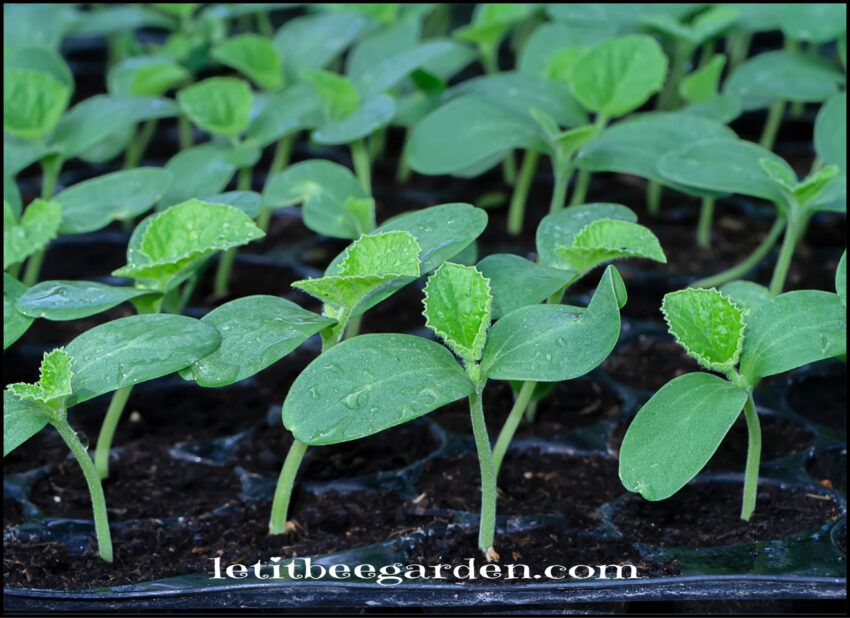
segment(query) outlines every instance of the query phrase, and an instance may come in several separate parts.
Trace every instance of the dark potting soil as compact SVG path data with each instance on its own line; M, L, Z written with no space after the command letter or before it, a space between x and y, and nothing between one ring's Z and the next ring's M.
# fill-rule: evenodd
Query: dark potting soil
M112 530L116 561L110 565L99 559L94 544L82 555L73 554L57 542L4 542L4 581L6 586L73 590L122 585L187 574L213 574L214 559L219 556L223 565L235 563L250 565L276 557L314 556L386 541L410 532L418 527L433 522L433 518L412 514L412 505L393 493L357 491L343 495L333 491L320 496L296 490L291 507L291 519L297 522L296 532L284 535L268 536L268 522L271 506L270 501L237 505L223 512L200 517L187 517L185 521L169 527L156 520L141 521L124 530Z
M367 475L399 469L423 459L438 448L439 444L426 422L413 422L403 424L363 439L329 446L316 446L309 448L302 463L299 478L310 481L331 480ZM280 473L281 467L292 442L292 435L281 425L264 428L240 441L235 450L235 463L252 472L275 479Z
M629 495L615 512L613 522L626 539L664 546L710 547L771 540L810 530L834 520L842 513L839 505L830 497L797 489L787 489L771 483L763 483L759 485L755 512L748 523L740 519L740 508L742 496L742 483L705 482L691 482L670 498L655 502L647 501L637 494Z
M109 276L113 271L126 265L127 239L117 240L112 241L100 240L96 242L54 243L47 250L40 275L40 280L78 280Z
M787 401L792 410L805 417L817 423L839 429L846 429L847 423L846 413L847 391L847 384L846 375L834 375L830 376L813 376L794 381L790 387L787 396Z
M678 561L659 563L644 560L632 543L590 537L556 526L545 526L530 530L516 531L496 535L494 543L504 574L506 565L515 564L517 574L524 576L524 570L519 565L527 565L531 579L483 579L480 575L482 566L486 564L478 548L477 531L458 528L447 530L444 535L433 534L418 542L412 550L408 563L427 565L448 564L454 567L466 566L472 558L476 579L464 579L465 570L457 570L457 578L455 568L441 570L447 581L471 585L494 584L522 584L552 582L545 578L544 571L552 565L585 565L597 567L603 565L634 565L639 577L679 576L680 570ZM557 569L551 572L557 577L563 576L566 583L572 580L565 571ZM582 578L588 573L583 568L575 573Z
M534 421L529 423L524 420L518 425L515 436L519 437L536 436L546 437L592 425L613 417L622 409L622 402L615 393L590 380L571 380L555 384L551 392L538 402ZM489 435L494 439L498 436L512 407L515 396L508 381L490 381L485 389L483 406ZM430 419L449 431L458 435L472 435L472 430L468 402L464 399L443 407L429 415Z
M110 457L110 476L103 483L110 520L117 521L132 519L190 516L209 512L235 499L241 490L241 482L231 468L210 466L174 458L165 446L156 444L136 443L126 446L118 456ZM33 486L30 495L31 500L49 516L79 519L92 519L91 500L84 477L76 460L63 460L55 472L38 480Z
M841 446L822 453L816 452L806 466L806 470L810 476L823 486L841 491L846 492L847 471L846 460L846 446Z
M213 292L214 284L217 268L217 262L211 262L202 275L191 299L189 305L214 308L232 300L252 295L269 295L290 298L294 290L291 286L292 282L305 278L287 266L240 261L237 253L236 261L233 265L230 275L227 295L220 297L216 297Z
M835 292L835 279L836 271L841 255L841 251L836 249L832 255L826 255L822 252L813 250L805 245L802 245L796 249L789 267L783 291L788 291L804 289L814 289ZM765 263L757 272L757 281L766 285L770 282L775 266L775 259Z
M814 437L810 432L794 423L769 415L760 415L762 439L761 462L766 462L802 451L814 443ZM706 465L706 470L743 471L745 466L748 444L748 433L745 419L740 415L723 439L718 449ZM619 424L611 430L608 441L610 450L617 456L630 421Z
M641 334L635 339L612 353L603 363L603 367L611 377L621 383L632 387L649 391L656 391L670 380L683 374L703 370L697 362L688 356L684 349L669 335L662 334L654 335Z
M4 497L3 504L3 514L4 528L7 528L15 526L23 522L24 520L23 512L19 503L13 499Z
M400 290L387 299L379 303L362 315L360 333L408 333L425 328L425 319L423 315L423 304L424 294L418 282L413 282Z
M586 455L576 454L544 453L537 448L520 451L509 449L499 473L498 514L503 515L564 514L567 527L579 529L592 527L597 520L594 509L618 497L624 491L619 480L616 460L599 454ZM480 509L480 467L475 453L466 453L446 459L435 459L426 463L420 476L415 482L415 490L424 496L423 503L435 507L478 513Z

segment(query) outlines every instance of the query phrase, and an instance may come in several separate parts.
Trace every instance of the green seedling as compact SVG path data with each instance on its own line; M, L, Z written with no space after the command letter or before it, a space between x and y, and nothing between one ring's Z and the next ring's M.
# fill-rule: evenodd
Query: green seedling
M493 74L499 72L498 61L498 50L500 43L515 25L525 19L537 9L535 5L523 3L487 3L476 5L470 24L456 30L453 34L458 39L475 44L478 50L480 60L487 74Z
M39 381L33 384L11 384L4 390L4 457L49 424L54 427L65 442L81 467L91 496L95 529L100 555L107 562L113 562L113 551L104 494L100 476L88 452L84 437L74 431L67 421L67 408L102 394L150 380L178 371L217 348L220 342L216 329L191 318L171 315L144 315L119 319L93 328L79 336L65 347L46 353L41 365Z
M722 138L697 141L683 148L668 152L658 161L658 172L668 181L691 188L719 193L737 193L768 200L776 206L777 218L771 230L753 254L738 265L726 271L694 283L693 287L713 287L740 278L760 262L784 233L782 245L770 284L770 291L774 296L782 292L796 242L804 231L809 218L815 211L829 211L844 212L846 208L846 181L836 165L826 166L799 182L795 173L783 159L759 146L749 142Z
M649 500L662 500L675 494L705 466L743 409L748 429L748 448L744 482L741 518L747 522L755 510L761 445L761 433L753 392L759 379L846 353L846 308L838 294L811 290L795 291L767 298L760 306L755 295L750 295L749 314L716 289L688 289L665 295L662 310L670 331L691 357L713 373L690 373L675 378L660 389L640 410L628 428L620 450L620 477L625 487Z
M4 258L4 271L11 269L16 269L30 256L43 252L50 241L58 235L62 217L62 210L61 205L55 202L37 198L22 212L14 207L9 201L4 200L4 236L3 240Z
M738 117L742 111L742 105L737 96L727 93L721 93L719 89L721 76L726 64L726 57L722 54L716 54L705 62L697 69L684 76L679 87L679 94L682 100L688 104L682 111L713 119L725 123L730 122Z
M421 275L431 271L469 246L486 226L486 213L467 204L447 204L409 213L384 223L371 235L363 236L332 261L322 278L300 281L292 285L322 300L324 304L323 314L334 322L322 332L322 354L301 373L287 397L283 410L283 423L295 438L283 465L275 493L269 525L269 534L282 534L293 529L287 517L295 476L309 444L326 444L355 439L383 429L395 424L382 415L364 426L361 418L356 429L328 434L321 430L319 440L292 425L287 406L297 408L296 417L301 416L304 404L321 411L309 419L309 425L324 424L337 416L340 407L348 412L360 410L362 402L356 394L342 398L338 395L331 406L321 405L318 388L295 391L296 385L313 381L313 372L328 373L329 380L342 377L334 368L339 366L328 356L341 348L352 351L343 353L352 361L362 352L359 363L374 379L377 369L363 359L379 360L357 342L374 339L375 335L355 337L360 315ZM400 354L409 360L418 356L446 355L444 350L421 339L413 339L426 345L410 347L391 345L385 353ZM451 372L441 376L451 379Z

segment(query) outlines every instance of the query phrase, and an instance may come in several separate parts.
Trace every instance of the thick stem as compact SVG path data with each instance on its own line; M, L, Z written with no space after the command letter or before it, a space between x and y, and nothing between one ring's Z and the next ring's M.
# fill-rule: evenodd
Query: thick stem
M41 160L42 174L42 199L49 200L53 197L55 191L63 161L59 155L50 155ZM22 281L26 285L30 287L34 285L38 280L41 268L46 252L46 248L31 255L27 261Z
M80 465L90 492L96 536L100 555L104 561L112 563L113 559L113 552L104 492L98 473L86 449L81 442L62 414L62 419L51 422L67 445Z
M648 213L654 217L657 217L660 213L660 207L662 191L662 186L658 183L654 181L650 181L647 185L646 191L647 209Z
M349 339L358 335L360 330L363 314L359 314L359 315L352 317L348 322L345 333L344 338Z
M295 478L308 445L293 437L293 442L284 462L275 491L269 525L269 535L283 534L287 531L287 515Z
M193 135L193 129L189 118L184 114L180 114L178 117L178 132L179 146L181 151L190 148L193 144L194 140Z
M710 248L711 240L711 233L715 200L711 197L703 197L702 200L698 224L697 235L697 242L699 246L706 249Z
M109 454L116 429L128 399L132 391L133 386L125 386L115 391L100 430L95 451L95 466L100 479L106 479L109 475Z
M705 288L718 287L731 281L739 279L757 266L759 262L763 259L776 243L785 226L785 221L783 217L779 217L765 238L752 254L741 263L727 270L709 277L699 280L690 284L690 287L701 288Z
M229 248L221 255L216 272L214 284L214 295L219 298L227 296L229 289L229 280L236 255L236 247ZM252 184L252 168L248 167L240 168L238 173L237 190L242 191L250 191Z
M783 240L778 258L772 276L769 288L772 295L776 295L781 294L783 289L801 226L804 222L804 218L795 212L796 209L792 208L788 217Z
M496 471L482 406L482 397L483 385L477 385L474 391L469 397L470 410L473 432L480 466L481 478L481 506L479 530L479 549L487 556L492 556L496 519Z
M508 214L508 221L507 228L510 235L519 235L522 230L525 208L528 195L540 155L535 150L526 150L517 181L514 188Z
M142 124L142 128L130 143L125 153L124 169L134 169L139 165L154 134L157 126L157 119L151 119Z
M350 146L355 173L362 187L367 195L371 196L371 162L367 148L363 138L355 140Z
M785 101L777 101L770 105L761 137L759 142L761 146L768 150L772 150L782 119L786 105Z
M564 206L566 199L567 187L573 172L572 166L567 167L569 168L559 171L556 169L554 176L554 182L553 191L550 202L550 214L560 211Z
M741 513L741 519L745 521L749 520L755 508L758 484L759 467L762 441L760 424L752 395L750 394L744 406L744 411L748 432L748 447L744 482L743 499Z
M412 172L409 163L405 155L405 149L403 148L398 160L398 165L396 173L396 181L400 184L406 183L410 179ZM403 143L405 145L407 144L410 131L410 128L405 128L405 133Z
M493 450L493 458L496 477L497 476L505 454L510 443L523 416L523 413L531 398L537 382L524 382L519 392L507 419L501 430Z

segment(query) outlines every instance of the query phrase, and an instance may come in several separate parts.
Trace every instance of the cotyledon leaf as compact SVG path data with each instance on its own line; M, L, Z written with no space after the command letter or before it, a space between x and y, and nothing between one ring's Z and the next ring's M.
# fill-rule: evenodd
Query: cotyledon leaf
M600 264L615 259L634 257L649 259L666 264L666 257L657 238L649 229L632 222L613 219L597 219L584 227L576 234L573 244L567 247L556 247L556 252L567 261L580 273L585 273Z
M335 323L333 319L312 313L285 299L272 296L256 295L237 299L221 305L203 317L201 321L216 328L221 338L221 345L214 351L195 362L191 367L192 375L200 386L213 387L228 385L253 375L287 355L312 335Z
M387 94L380 94L360 104L356 110L346 117L325 123L312 132L311 138L319 144L345 144L369 135L379 128L388 125L395 113L395 100Z
M662 500L673 495L702 469L717 449L724 436L738 417L747 399L747 393L733 384L715 375L704 373L688 373L673 379L661 388L639 411L626 432L620 451L619 476L627 490L639 493L648 500Z
M96 282L84 281L66 281L59 280L41 282L28 289L15 300L15 307L20 313L31 318L43 318L56 321L72 320L94 315L149 292L131 287L112 286Z
M15 396L8 390L4 390L3 399L3 435L4 457L46 426L49 420L42 406L32 402L22 400Z
M443 345L422 338L403 334L368 334L343 341L318 357L298 376L289 391L282 409L283 424L297 439L312 445L333 444L364 437L413 419L470 394L474 388L460 365Z
M679 344L683 346L688 354L708 369L723 372L734 368L740 358L744 340L744 324L743 311L726 296L715 289L701 289L690 288L666 294L662 303L661 310L670 332Z
M475 267L467 266L446 262L430 277L424 291L424 309L423 314L426 318L426 327L429 328L469 365L480 359L486 340L487 331L490 325L492 299L489 282Z
M561 381L578 377L592 370L608 356L619 338L620 328L620 308L626 301L625 287L619 274L613 266L607 266L587 309L561 305L534 305L523 307L509 313L495 323L489 332L481 365L483 375L493 379L536 381Z
M492 318L498 319L510 312L524 306L537 303L547 298L569 282L572 272L541 265L514 254L492 254L479 261L476 267L490 282L492 298Z
M835 285L837 294L846 308L846 250L845 250L839 262L836 272Z
M214 327L189 317L169 314L146 314L117 319L95 327L78 336L65 347L66 351L73 359L72 395L66 403L71 406L108 392L176 372L215 350L222 340Z
M24 315L18 311L14 301L28 289L26 286L7 273L4 273L3 296L3 316L4 320L3 339L3 348L7 348L24 334L35 319Z

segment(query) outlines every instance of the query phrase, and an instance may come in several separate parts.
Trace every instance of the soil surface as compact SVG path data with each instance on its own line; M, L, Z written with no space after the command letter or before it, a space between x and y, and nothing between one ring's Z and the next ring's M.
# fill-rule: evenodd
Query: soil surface
M510 450L506 455L499 474L497 504L497 511L501 515L563 514L568 527L580 529L592 528L597 519L593 509L616 498L624 492L618 477L617 460L598 454L589 455L546 453L535 448L526 450ZM480 470L477 458L472 452L445 459L434 459L425 464L422 474L415 482L416 492L424 494L423 502L432 507L478 513L480 509Z
M812 433L792 422L781 419L771 415L761 415L760 420L762 439L761 461L765 462L796 453L811 446L815 441ZM745 419L740 415L723 439L718 449L706 465L706 470L718 470L743 471L745 466L748 446L748 433ZM614 454L618 454L624 436L631 422L624 422L613 428L609 437L609 447Z
M846 493L847 477L847 457L846 446L830 448L823 452L815 452L805 469L813 479L824 487L835 489Z
M674 378L684 374L704 370L697 362L688 356L683 347L676 343L672 336L660 333L656 335L641 334L634 340L615 350L603 363L603 367L612 378L621 383L631 387L654 392Z
M827 496L765 483L759 485L755 512L748 523L740 519L742 483L692 482L670 498L656 502L650 502L635 494L628 496L614 515L613 522L626 539L664 546L712 547L776 539L816 528L837 518L841 513L841 507Z

